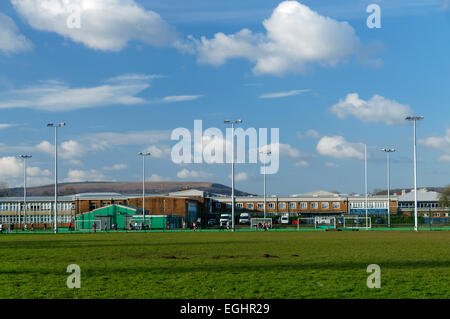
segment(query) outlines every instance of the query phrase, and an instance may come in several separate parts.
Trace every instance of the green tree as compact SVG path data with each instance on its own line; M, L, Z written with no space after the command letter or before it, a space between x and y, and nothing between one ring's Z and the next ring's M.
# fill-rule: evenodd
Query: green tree
M449 185L445 187L440 194L439 199L439 203L440 203L442 207L450 207L450 185Z

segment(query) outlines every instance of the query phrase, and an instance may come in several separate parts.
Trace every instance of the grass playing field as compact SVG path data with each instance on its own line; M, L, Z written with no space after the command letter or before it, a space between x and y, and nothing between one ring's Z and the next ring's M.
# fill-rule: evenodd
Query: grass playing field
M346 231L341 232L218 232L214 233L190 232L170 233L42 234L0 235L0 298L450 298L450 231L424 231L417 233L406 231ZM81 289L68 289L66 285L67 276L66 269L69 264L78 264L81 268ZM365 284L369 275L366 271L368 264L378 264L381 268L381 289L369 289Z

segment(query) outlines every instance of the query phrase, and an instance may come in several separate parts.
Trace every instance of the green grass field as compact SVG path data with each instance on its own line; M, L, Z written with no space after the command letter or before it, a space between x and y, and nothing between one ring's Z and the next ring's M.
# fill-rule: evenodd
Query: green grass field
M450 231L422 231L418 233L407 231L346 231L341 232L223 232L207 233L201 232L157 233L35 234L0 235L0 298L450 298ZM66 267L74 263L81 267L81 289L68 289L66 285ZM366 285L368 274L365 270L369 264L378 264L381 268L381 289L369 289Z

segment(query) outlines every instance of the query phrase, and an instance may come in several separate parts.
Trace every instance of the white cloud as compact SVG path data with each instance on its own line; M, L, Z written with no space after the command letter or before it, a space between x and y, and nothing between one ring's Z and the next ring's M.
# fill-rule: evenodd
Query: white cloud
M6 54L10 54L27 51L32 49L32 44L24 36L20 34L18 29L16 25L12 19L4 14L0 12L0 53Z
M441 137L431 137L419 140L419 143L426 146L437 149L450 152L450 129L446 129L446 135Z
M128 166L125 164L115 164L111 166L107 166L103 167L104 170L113 171L118 171L122 170L127 169Z
M77 43L81 43L92 49L107 51L121 51L130 41L140 41L147 44L159 47L168 46L178 46L178 41L175 32L156 12L146 10L137 2L133 0L52 0L11 0L14 7L25 20L36 30L54 32ZM80 7L81 28L69 28L67 22L70 15L69 8L75 5Z
M204 96L202 95L183 95L179 96L167 96L161 99L160 101L164 103L171 103L178 102L191 101L196 100Z
M363 150L364 145L360 143L350 143L346 141L344 137L340 136L323 136L319 141L317 145L317 150L320 154L337 158L342 159L357 159L359 160L364 159L364 152L360 150Z
M440 150L445 153L437 158L438 163L439 162L450 162L450 128L446 130L446 135L441 137L437 136L427 138L419 140L419 143L428 147Z
M136 96L143 91L150 87L150 84L135 77L132 79L123 79L110 84L104 84L99 86L93 87L72 88L65 84L57 81L47 81L38 85L9 91L0 93L0 109L13 108L26 108L50 111L68 111L96 107L115 105L130 105L143 104L145 100Z
M169 181L170 179L166 177L161 176L157 174L152 174L148 179L148 181L155 182Z
M270 93L264 94L259 97L262 99L267 99L280 98L294 96L302 94L310 91L309 89L305 89L303 90L293 90L285 92Z
M177 177L181 179L191 179L208 178L212 175L206 172L191 170L185 169L183 169L177 173Z
M13 124L1 124L0 122L0 130L3 129L11 128L12 127L17 126Z
M23 186L23 170L24 168L22 160L16 157L9 156L0 158L0 180L6 180L10 186ZM33 166L29 164L27 170L27 185L32 186L46 184L51 182L51 178L49 177L53 174L47 169L43 169L39 167Z
M88 170L79 170L69 169L68 176L63 180L66 182L77 182L98 181L104 181L108 178L99 171L94 169Z
M58 153L61 158L69 160L75 159L84 156L86 149L83 145L78 142L73 140L62 142L58 148ZM54 154L54 145L47 141L43 141L34 147L39 151L49 154Z
M360 41L352 27L346 22L340 22L328 17L322 16L308 7L296 1L283 1L273 12L270 18L264 20L263 25L266 32L262 34L255 34L246 28L235 34L229 35L218 33L211 39L202 36L200 40L193 39L197 52L199 62L215 65L220 65L233 58L245 58L255 64L253 71L258 74L270 74L281 75L288 72L304 72L311 64L318 64L324 66L333 66L346 59L353 54L357 53L361 46Z
M247 173L243 172L238 172L240 173L235 174L234 179L237 182L244 181L248 180L249 177ZM227 178L231 179L232 178L231 174L227 176L229 177Z
M171 148L167 146L161 146L151 145L145 149L145 152L149 152L151 153L151 157L161 159L165 158L169 158L171 153Z
M309 162L308 162L304 160L301 160L297 162L293 165L300 167L307 167L309 166Z
M95 133L84 136L80 138L81 142L88 144L92 150L103 150L111 148L115 146L142 145L148 145L152 143L158 143L162 141L170 141L170 131L158 131L134 131L122 133L110 132Z
M405 117L413 113L411 109L408 105L401 104L396 101L387 99L379 95L375 95L367 101L360 99L358 93L352 93L347 95L345 99L336 104L331 107L331 112L335 113L339 118L343 119L350 115L352 115L364 122L380 122L388 125L405 124Z
M320 133L317 131L313 129L310 129L304 133L300 132L297 132L297 136L301 139L308 138L318 138L320 137Z
M446 155L442 155L437 158L437 161L440 162L450 162L450 154L444 154Z
M327 162L326 161L325 166L332 168L338 168L339 166L338 164L331 162Z

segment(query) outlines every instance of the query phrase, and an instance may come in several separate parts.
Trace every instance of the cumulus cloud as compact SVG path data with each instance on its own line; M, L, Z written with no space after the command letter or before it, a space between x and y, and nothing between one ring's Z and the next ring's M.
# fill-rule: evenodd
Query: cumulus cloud
M297 162L293 165L300 167L307 167L309 166L309 162L308 162L304 160L301 160Z
M99 171L94 169L88 170L79 170L69 169L68 176L63 180L66 182L77 182L98 181L104 181L108 178Z
M340 101L331 107L331 112L335 113L339 118L343 119L350 115L355 117L364 122L380 122L388 125L405 124L405 117L413 113L411 108L407 105L401 104L393 100L386 99L385 97L379 95L375 95L370 99L366 101L361 99L357 93L352 93L347 95L345 99Z
M136 77L130 78L116 79L113 83L103 84L98 86L73 88L64 83L56 81L48 81L32 86L20 89L15 89L5 92L0 92L0 109L15 108L26 108L49 111L68 111L96 107L115 105L133 105L145 103L145 100L136 96L151 86L148 82Z
M183 169L177 173L177 177L181 179L191 179L208 178L212 175L206 172L193 170Z
M166 177L161 176L157 174L153 174L147 179L152 182L156 182L169 181L170 179Z
M10 128L16 126L13 124L4 124L0 123L0 130L3 129L5 129Z
M326 161L325 166L332 168L338 168L339 166L338 164L331 162L327 162Z
M300 139L309 138L318 138L320 137L320 133L317 131L313 129L310 129L305 132L306 133L298 132L297 131L297 135Z
M169 158L171 153L171 148L167 146L164 145L160 146L155 145L151 145L145 149L145 152L149 152L151 153L151 157L161 159L165 158Z
M23 170L24 168L22 160L16 157L7 156L9 157L0 157L0 180L4 180L8 182L11 186L23 186ZM27 170L27 180L28 185L33 186L39 185L46 184L51 182L51 177L52 173L47 169L43 169L36 166L28 165Z
M236 182L245 181L249 179L249 177L247 173L243 172L238 172L240 173L235 174L234 179ZM231 173L229 176L228 174L228 178L231 179L232 177Z
M125 164L115 164L111 166L104 166L103 168L104 170L113 171L118 171L122 170L127 169L128 166Z
M341 136L323 136L319 141L316 148L319 153L323 155L334 157L340 159L355 159L360 160L364 159L364 152L362 151L364 146L362 143L351 143L345 140L345 138Z
M10 17L0 12L0 53L7 54L7 55L15 53L27 51L32 49L32 45L19 31L16 24L14 22Z
M84 156L86 152L86 148L78 142L73 140L62 142L58 148L58 153L61 158L69 160L79 158ZM49 154L54 154L54 145L47 141L43 141L34 147L39 151Z
M107 51L119 51L126 47L130 41L139 41L146 44L159 47L170 46L177 46L179 41L173 29L154 11L146 10L134 0L51 0L11 0L12 4L19 14L35 29L43 31L53 32L73 41L84 45L92 49ZM71 12L79 13L81 28L69 28L67 22L71 16Z
M309 89L305 89L303 90L294 90L283 92L269 93L261 95L260 96L261 99L267 99L280 98L294 96L302 94L310 91Z
M202 95L182 95L178 96L167 96L161 99L160 101L164 103L171 103L178 102L191 101L196 100L204 96Z
M438 163L439 162L450 162L450 128L446 130L446 135L442 136L436 136L430 137L423 139L419 139L419 143L425 146L439 150L445 153L437 158Z
M218 66L233 58L245 58L255 64L253 71L257 74L268 74L281 75L288 72L304 72L310 65L315 64L323 66L334 66L345 60L350 56L357 53L362 46L352 27L346 22L340 22L328 17L322 16L308 7L296 1L282 1L273 12L270 18L263 21L265 32L256 34L250 30L244 29L234 34L228 35L221 33L215 34L213 38L209 39L202 37L198 40L192 38L198 55L199 62Z

